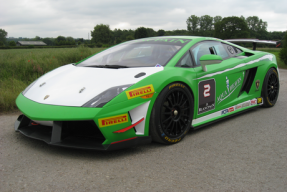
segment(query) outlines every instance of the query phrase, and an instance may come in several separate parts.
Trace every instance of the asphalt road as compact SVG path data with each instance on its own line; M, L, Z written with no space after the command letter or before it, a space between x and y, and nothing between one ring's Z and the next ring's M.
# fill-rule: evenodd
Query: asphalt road
M17 117L17 113L0 116L0 191L138 191L264 191L287 191L287 103L287 70L280 70L280 78L281 88L279 98L275 107L267 109L259 108L235 117L230 118L196 131L190 132L183 141L175 145L169 146L154 143L122 150L109 152L88 151L68 149L49 146L43 142L31 139L14 132L13 124Z

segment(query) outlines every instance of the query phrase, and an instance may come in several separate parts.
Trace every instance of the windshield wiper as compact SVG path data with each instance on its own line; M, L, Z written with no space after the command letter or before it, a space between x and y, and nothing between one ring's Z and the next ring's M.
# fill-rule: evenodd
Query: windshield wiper
M115 69L122 68L130 68L128 66L120 65L104 65L106 69L107 68L117 68Z
M89 66L85 66L87 67L91 67L106 68L112 68L116 69L121 68L129 68L129 67L121 65L91 65Z

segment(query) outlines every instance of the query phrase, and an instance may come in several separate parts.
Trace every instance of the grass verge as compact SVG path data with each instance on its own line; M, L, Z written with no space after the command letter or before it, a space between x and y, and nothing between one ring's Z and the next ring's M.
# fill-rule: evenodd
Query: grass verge
M75 63L91 55L101 51L106 48L97 48L79 47L77 48L68 48L46 49L20 49L0 50L0 113L10 111L17 109L15 102L18 95L22 91L31 83L39 77L48 72L58 67L71 63Z

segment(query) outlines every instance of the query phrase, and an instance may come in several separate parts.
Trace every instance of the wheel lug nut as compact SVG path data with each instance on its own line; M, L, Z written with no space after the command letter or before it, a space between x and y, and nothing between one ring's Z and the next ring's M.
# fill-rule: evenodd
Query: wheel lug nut
M178 111L176 109L174 112L175 117L176 116L178 115Z

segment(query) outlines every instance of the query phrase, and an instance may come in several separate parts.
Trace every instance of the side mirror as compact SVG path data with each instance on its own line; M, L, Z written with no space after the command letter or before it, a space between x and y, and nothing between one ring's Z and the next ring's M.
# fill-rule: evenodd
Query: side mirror
M217 55L216 55L206 54L208 55L204 55L200 57L200 63L202 67L203 71L207 72L205 71L207 71L206 65L218 64L222 62L223 60L221 56Z

